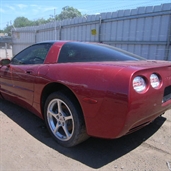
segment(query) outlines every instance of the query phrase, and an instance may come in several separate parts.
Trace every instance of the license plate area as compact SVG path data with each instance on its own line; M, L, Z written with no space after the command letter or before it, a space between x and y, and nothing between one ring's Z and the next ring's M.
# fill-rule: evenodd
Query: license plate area
M164 94L163 98L162 103L164 103L171 99L171 86L169 86L165 88L164 93Z

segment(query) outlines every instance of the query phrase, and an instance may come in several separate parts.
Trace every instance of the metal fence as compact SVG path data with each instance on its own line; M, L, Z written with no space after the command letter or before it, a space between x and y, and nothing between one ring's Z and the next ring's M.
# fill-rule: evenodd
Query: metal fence
M12 30L13 48L13 55L17 54L20 51L24 48L34 43L49 40L74 40L78 41L99 42L109 44L123 49L144 57L148 59L167 60L171 60L171 3L157 6L140 7L136 9L128 10L121 10L114 12L102 13L99 15L92 15L84 17L77 18L60 21L56 21L43 25L33 27L17 28Z

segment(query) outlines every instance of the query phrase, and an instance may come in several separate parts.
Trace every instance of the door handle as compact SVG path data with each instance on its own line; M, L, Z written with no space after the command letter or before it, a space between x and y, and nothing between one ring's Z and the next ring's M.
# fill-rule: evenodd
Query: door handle
M29 70L27 70L26 73L28 74L32 74L33 72Z

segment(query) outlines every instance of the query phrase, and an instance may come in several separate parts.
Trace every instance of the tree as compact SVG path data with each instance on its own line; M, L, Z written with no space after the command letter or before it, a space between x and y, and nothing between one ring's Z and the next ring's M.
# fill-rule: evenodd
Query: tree
M13 25L9 25L9 23L4 30L5 33L8 33L8 35L11 35L11 30L13 27L13 26L17 28L29 26L35 26L48 23L48 22L52 21L52 18L47 19L47 20L42 18L35 20L30 20L22 16L23 17L17 17L14 21ZM58 15L55 16L56 20L62 20L70 18L78 17L82 16L81 12L74 8L72 7L66 6L62 8L62 12ZM3 32L3 30L0 30L0 32Z
M37 26L43 24L45 24L51 21L47 20L46 20L42 18L36 20L35 21L31 21L31 25L33 26Z
M57 20L62 20L70 18L78 17L82 16L81 13L81 12L74 8L72 7L66 6L62 8L63 11L58 15L56 17Z
M14 21L14 26L17 27L22 27L31 26L32 24L32 22L26 18L24 17L17 17Z
M0 29L0 33L5 33L3 32L5 31Z
M9 37L10 35L11 37L11 31L13 27L14 26L8 25L7 25L4 30L4 33L7 33Z

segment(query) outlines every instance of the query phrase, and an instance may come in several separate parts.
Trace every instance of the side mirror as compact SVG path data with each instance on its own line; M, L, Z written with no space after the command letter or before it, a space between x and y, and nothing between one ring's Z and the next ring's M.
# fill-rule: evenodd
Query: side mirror
M9 60L11 59L2 59L1 61L0 59L0 64L1 66L5 66L9 65L11 61Z

